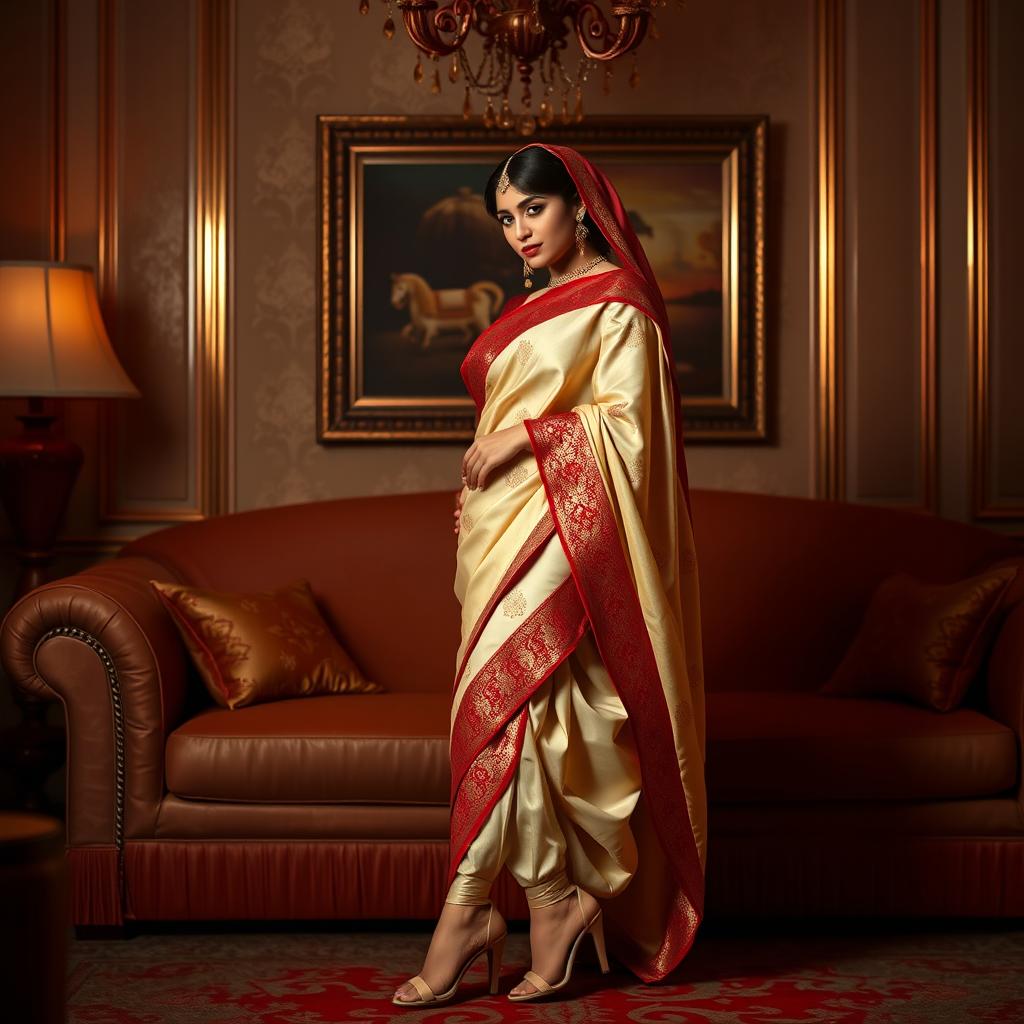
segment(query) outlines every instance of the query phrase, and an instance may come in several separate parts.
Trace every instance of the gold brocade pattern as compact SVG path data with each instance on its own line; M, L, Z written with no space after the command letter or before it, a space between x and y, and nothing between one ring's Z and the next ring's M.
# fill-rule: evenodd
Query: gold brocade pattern
M571 577L567 577L515 630L481 668L462 694L450 737L451 795L449 871L445 886L450 886L458 865L473 836L511 778L522 746L528 700L562 658L580 642L587 619Z
M526 423L542 476L593 627L601 643L602 654L629 713L644 769L644 792L671 875L665 883L674 889L673 914L653 959L667 965L677 961L692 944L696 927L703 911L704 887L702 859L696 838L705 832L706 797L703 778L703 755L697 737L688 742L690 750L678 748L675 739L687 723L674 715L693 680L664 678L637 593L633 590L611 503L580 413L553 413ZM691 807L700 814L696 822L691 819ZM699 782L692 771L699 763ZM627 497L615 495L620 505ZM596 478L596 487L586 484Z
M643 347L646 342L646 334L642 323L639 318L635 318L631 321L626 343L626 347Z
M513 488L517 486L527 479L529 473L526 465L522 463L517 463L503 475L508 487Z
M529 713L534 695L521 659L534 668L548 659L529 656L528 613L561 585L538 572L510 582L501 572L525 547L537 515L537 492L558 521L557 542L571 555L573 591L584 600L603 663L623 701L643 765L643 793L628 823L639 847L638 872L626 892L605 902L609 951L645 981L662 978L690 948L702 910L703 858L706 841L706 797L703 784L704 722L696 560L691 571L680 575L675 566L693 546L688 513L678 506L677 477L671 364L664 351L651 288L631 270L576 281L512 309L481 335L462 367L463 378L480 414L477 437L508 427L521 403L534 414L524 419L539 468L515 489L496 479L472 496L481 534L459 549L458 577L464 581L462 666L453 701L453 756L453 777L486 736L514 721L501 712L503 694L517 695ZM466 804L453 813L454 860L479 831L504 792L488 767L484 789L467 791ZM553 783L564 799L576 794L600 807L610 807L614 796L585 777L567 780L556 775ZM524 593L527 616L509 617L495 604L514 586ZM569 843L566 867L573 881L587 876L587 855ZM494 630L516 640L499 671L493 665ZM568 738L573 758L584 758L588 734ZM467 675L467 654L483 642L486 652L473 658L479 672ZM536 842L547 843L550 835L542 829ZM484 405L486 367L491 371Z
M306 579L272 591L238 594L151 580L151 584L175 623L209 692L219 705L232 709L248 705L299 696L330 693L367 693L383 691L383 685L366 679L347 652L331 634L318 609Z
M562 157L579 189L585 205L600 226L607 239L619 253L628 252L630 247L612 217L598 215L599 209L604 211L604 205L593 191L582 184L588 181L589 177L583 165L570 149L562 152Z
M643 453L639 452L627 463L627 468L631 483L634 487L638 487L642 484L644 469L644 462Z
M470 654L475 652L477 642L499 600L527 568L555 532L554 522L550 509L546 509L508 565L502 577L492 591L484 607L478 611L473 627L469 631L462 645L461 664L456 674L453 686L453 695L458 692L463 677L471 679L476 671L469 671Z
M523 593L517 588L513 588L506 596L502 602L502 608L505 615L509 617L521 617L526 613L527 604Z
M466 851L446 900L458 903L478 903L486 899L501 868L505 866L519 884L544 905L544 895L566 895L567 865L572 865L572 880L603 899L624 892L637 870L638 849L629 824L641 790L640 766L625 709L603 664L592 634L588 629L578 645L535 692L528 703L528 718L518 769ZM582 742L565 742L565 737L586 739Z
M532 359L534 355L534 349L529 339L523 337L518 344L516 352L516 359L520 366L525 367Z

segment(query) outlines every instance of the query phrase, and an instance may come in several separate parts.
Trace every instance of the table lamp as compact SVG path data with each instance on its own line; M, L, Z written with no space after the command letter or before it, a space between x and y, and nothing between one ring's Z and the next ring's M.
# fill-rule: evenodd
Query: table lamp
M45 581L43 574L53 557L56 536L64 518L70 495L83 461L82 449L73 441L55 435L51 429L55 416L43 412L44 397L81 398L142 397L116 358L100 313L93 270L89 266L42 261L0 261L0 397L28 397L28 412L17 417L24 426L21 435L0 441L0 497L12 526L20 570L13 594L14 601ZM45 704L27 694L14 694L24 716L23 726L4 735L3 754L23 791L23 807L42 807L41 784L63 757L63 732L55 736L44 722Z

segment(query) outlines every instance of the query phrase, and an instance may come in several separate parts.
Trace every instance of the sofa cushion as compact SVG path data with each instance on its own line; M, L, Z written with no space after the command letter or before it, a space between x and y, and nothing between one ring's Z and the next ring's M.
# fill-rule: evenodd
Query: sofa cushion
M1013 788L1018 771L1014 732L977 711L963 708L944 714L881 698L836 698L791 691L726 691L707 693L707 786L711 801L847 799L927 799L983 797ZM166 763L167 789L179 798L274 803L345 802L447 805L450 791L449 742L450 699L447 694L383 693L311 697L236 709L208 709L184 723L168 737Z
M313 696L245 707L234 710L212 708L190 718L168 736L166 752L167 789L176 796L190 799L289 803L332 802L448 804L450 790L449 745L450 695L446 693L379 693Z
M848 698L839 700L818 694L787 691L719 691L706 694L707 733L706 776L710 801L845 799L914 799L982 797L1002 792L1016 785L1018 762L1016 739L1011 729L967 707L942 714L902 702L880 698Z
M1000 604L1022 568L1002 566L962 580L944 584L926 583L903 571L891 575L878 586L868 606L859 631L843 659L818 692L836 696L888 696L902 698L944 713L960 705L983 659L999 623Z
M194 587L149 579L178 629L208 692L220 706L235 709L251 704L321 694L382 692L383 685L367 679L324 622L307 580L301 578L277 589L239 593Z

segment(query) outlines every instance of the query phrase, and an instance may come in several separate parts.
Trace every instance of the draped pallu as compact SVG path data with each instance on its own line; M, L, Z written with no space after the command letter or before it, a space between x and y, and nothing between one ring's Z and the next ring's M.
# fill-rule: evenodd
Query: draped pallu
M471 349L462 366L463 379L479 411L478 437L523 422L532 445L467 496L461 519L455 586L464 616L451 716L451 828L448 885L468 847L516 771L528 721L529 698L573 651L589 629L629 718L640 766L643 789L629 820L639 851L637 871L623 892L603 901L610 951L644 981L663 978L689 950L703 912L706 825L704 708L697 572L686 482L677 472L674 376L654 313L656 302L643 278L624 267L564 284L527 302L514 299ZM518 614L499 614L512 601ZM568 875L575 877L570 846Z

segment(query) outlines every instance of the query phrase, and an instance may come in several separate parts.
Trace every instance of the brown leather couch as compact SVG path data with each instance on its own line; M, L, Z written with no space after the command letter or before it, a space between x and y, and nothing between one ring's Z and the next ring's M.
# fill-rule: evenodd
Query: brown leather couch
M7 674L26 690L63 701L68 733L68 845L76 925L118 925L128 920L434 917L439 910L448 851L448 717L460 622L453 581L452 491L337 500L253 511L156 531L126 546L116 558L31 592L3 620L0 651ZM1020 756L1024 721L1024 604L1015 596L965 707L943 715L894 700L831 698L814 693L847 649L875 584L898 568L936 582L961 578L998 562L1022 562L1021 546L993 532L908 512L779 496L693 489L702 598L708 723L707 774L710 801L707 914L887 914L1024 915L1024 799ZM329 622L365 672L388 687L387 693L304 698L227 711L212 705L147 578L240 590L277 586L300 576L308 578ZM526 917L526 904L512 878L503 871L495 895L510 917Z

